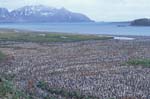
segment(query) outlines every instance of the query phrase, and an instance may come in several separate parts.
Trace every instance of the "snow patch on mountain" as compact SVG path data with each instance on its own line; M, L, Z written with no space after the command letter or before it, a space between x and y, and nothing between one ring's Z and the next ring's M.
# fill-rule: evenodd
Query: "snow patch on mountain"
M21 8L17 9L14 10L10 12L6 9L4 8L0 8L0 17L3 17L3 18L8 17L10 17L5 20L12 22L93 22L88 17L84 15L79 13L75 13L67 10L68 9L62 8L58 9L51 7L47 7L42 5L38 5L36 6L25 6ZM3 22L1 18L0 18L0 22Z

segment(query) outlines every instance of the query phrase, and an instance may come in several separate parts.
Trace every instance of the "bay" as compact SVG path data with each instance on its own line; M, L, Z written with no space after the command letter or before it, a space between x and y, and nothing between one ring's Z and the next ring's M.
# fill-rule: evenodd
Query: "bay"
M0 23L0 28L4 28L17 29L28 30L39 31L52 32L56 32L71 33L88 34L98 34L115 35L127 35L144 36L150 36L150 27L142 27L130 26L129 23L123 23L107 22L97 22L93 23Z

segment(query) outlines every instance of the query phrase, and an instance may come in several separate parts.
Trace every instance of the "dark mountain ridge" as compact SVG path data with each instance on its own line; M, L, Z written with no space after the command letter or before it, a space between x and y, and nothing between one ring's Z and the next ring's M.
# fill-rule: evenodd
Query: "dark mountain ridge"
M137 19L131 22L131 26L150 26L150 19L148 18L140 18L142 19Z

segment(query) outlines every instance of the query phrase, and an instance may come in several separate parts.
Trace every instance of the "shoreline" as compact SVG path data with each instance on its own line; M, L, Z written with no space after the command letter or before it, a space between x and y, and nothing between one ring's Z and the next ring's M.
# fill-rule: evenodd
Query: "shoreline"
M113 37L117 39L115 40L131 40L142 39L142 40L146 39L150 39L150 36L144 36L140 35L142 36L138 35L121 35L107 34L90 34L86 33L88 34L82 33L76 33L62 32L55 32L41 31L31 30L21 29L7 28L0 28L0 33L7 32L12 33L10 32L17 33L31 33L46 34L53 34L51 33L55 34L53 33L58 34L62 34L67 35L65 34L74 35L91 35L100 36L104 36Z
M68 33L64 33L48 32L44 32L28 31L24 30L8 29L1 29L0 32L0 41L14 41L21 42L19 41L24 42L37 42L42 43L47 42L45 43L58 42L73 42L82 41L97 40L105 40L112 39L114 38L110 36L98 35L86 34L88 35L82 34Z

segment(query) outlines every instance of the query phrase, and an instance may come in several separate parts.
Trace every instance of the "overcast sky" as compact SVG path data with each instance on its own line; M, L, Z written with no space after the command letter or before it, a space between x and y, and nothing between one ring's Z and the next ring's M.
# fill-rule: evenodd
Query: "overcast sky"
M85 14L91 18L92 19L98 21L123 21L130 20L138 18L146 17L150 17L150 0L0 0L0 7L5 7L9 9L14 9L27 5L38 5L40 4L49 6L58 8L63 7L70 10L70 11L79 12Z

